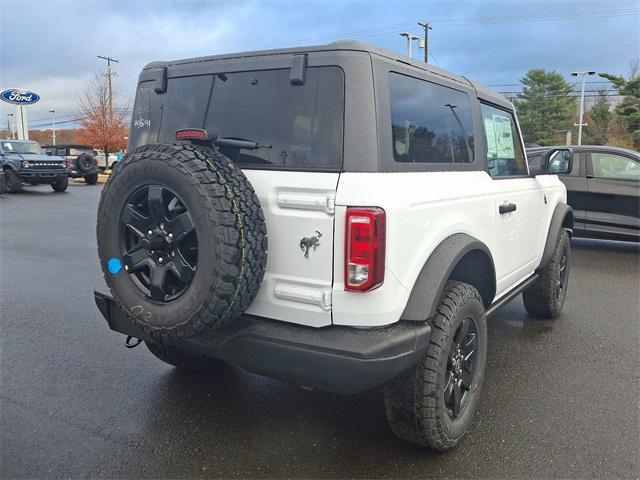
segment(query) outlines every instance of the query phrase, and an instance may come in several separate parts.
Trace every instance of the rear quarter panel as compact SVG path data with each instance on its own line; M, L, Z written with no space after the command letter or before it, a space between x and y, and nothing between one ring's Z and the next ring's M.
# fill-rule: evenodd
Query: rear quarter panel
M437 245L449 236L458 233L465 233L480 240L493 250L495 218L491 179L484 171L468 172L405 172L383 173L343 173L340 177L336 199L336 217L334 271L333 324L372 326L389 324L398 321L405 307L414 284L424 264ZM377 206L385 209L387 226L385 276L383 285L370 293L348 292L344 290L345 212L347 206Z

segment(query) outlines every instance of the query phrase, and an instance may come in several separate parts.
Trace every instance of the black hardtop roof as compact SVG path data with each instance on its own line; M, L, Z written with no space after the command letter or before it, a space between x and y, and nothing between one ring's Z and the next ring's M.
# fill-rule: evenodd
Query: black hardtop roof
M367 52L384 58L388 60L397 61L428 72L445 77L474 88L480 97L497 104L513 108L512 104L501 94L479 83L472 81L465 77L399 53L363 42L351 40L342 40L330 44L322 45L265 50L231 53L166 61L155 61L146 65L143 70L149 70L163 67L183 65L204 62L222 61L234 59L278 55L310 53L314 52L347 51Z
M631 154L635 156L640 156L640 152L635 151L627 149L620 147L604 145L557 145L553 146L542 146L527 148L527 152L531 153L542 152L552 149L563 149L592 151L593 150L605 150L611 152L615 152L625 154Z
M59 144L53 145L49 144L47 145L43 145L42 148L88 148L94 150L92 149L94 148L89 145L83 144Z

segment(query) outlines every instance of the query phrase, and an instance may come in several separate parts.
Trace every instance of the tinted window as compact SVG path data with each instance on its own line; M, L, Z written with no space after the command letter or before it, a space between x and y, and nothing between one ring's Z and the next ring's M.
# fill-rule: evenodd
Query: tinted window
M528 174L527 166L519 136L512 113L487 105L481 105L486 142L487 156L490 175L495 177L504 176L519 176Z
M70 148L69 151L69 155L76 156L78 156L84 153L93 154L93 149L89 148L82 148L84 149L76 148Z
M591 157L594 177L599 178L606 178L629 179L640 180L640 162L634 160L630 158L616 154L600 152L592 152Z
M473 138L472 119L469 99L466 93L436 84L391 72L390 77L390 95L394 160L398 162L425 163L473 163Z
M224 148L223 152L240 165L264 167L270 165L282 167L329 169L341 168L342 162L344 95L344 80L342 70L336 67L307 68L305 85L291 85L290 69L232 73L216 76L205 128L210 134L215 133L220 138L242 139L258 143L264 147L253 150Z

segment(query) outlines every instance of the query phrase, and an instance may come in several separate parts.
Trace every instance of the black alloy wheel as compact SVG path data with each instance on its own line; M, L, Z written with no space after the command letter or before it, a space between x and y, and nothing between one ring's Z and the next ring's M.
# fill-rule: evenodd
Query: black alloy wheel
M444 401L447 408L447 412L451 418L457 418L462 414L468 403L476 372L477 342L477 328L472 318L467 317L460 324L455 332L449 352L445 374Z
M566 294L566 289L568 281L568 273L567 262L568 264L567 248L566 243L563 248L562 255L558 264L558 274L556 295L558 300L565 300L563 298Z
M133 282L148 298L155 302L166 303L173 301L188 289L195 274L198 257L198 244L196 228L187 206L171 189L159 184L150 184L142 187L133 192L127 200L120 218L121 231L120 238L120 246L125 270L129 275Z

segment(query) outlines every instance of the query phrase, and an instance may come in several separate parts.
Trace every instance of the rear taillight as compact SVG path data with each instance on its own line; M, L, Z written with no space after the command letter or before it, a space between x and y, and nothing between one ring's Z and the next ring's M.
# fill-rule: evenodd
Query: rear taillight
M384 209L376 207L348 207L346 213L345 277L345 289L353 291L365 291L374 289L383 283L385 270L385 229L386 221Z

